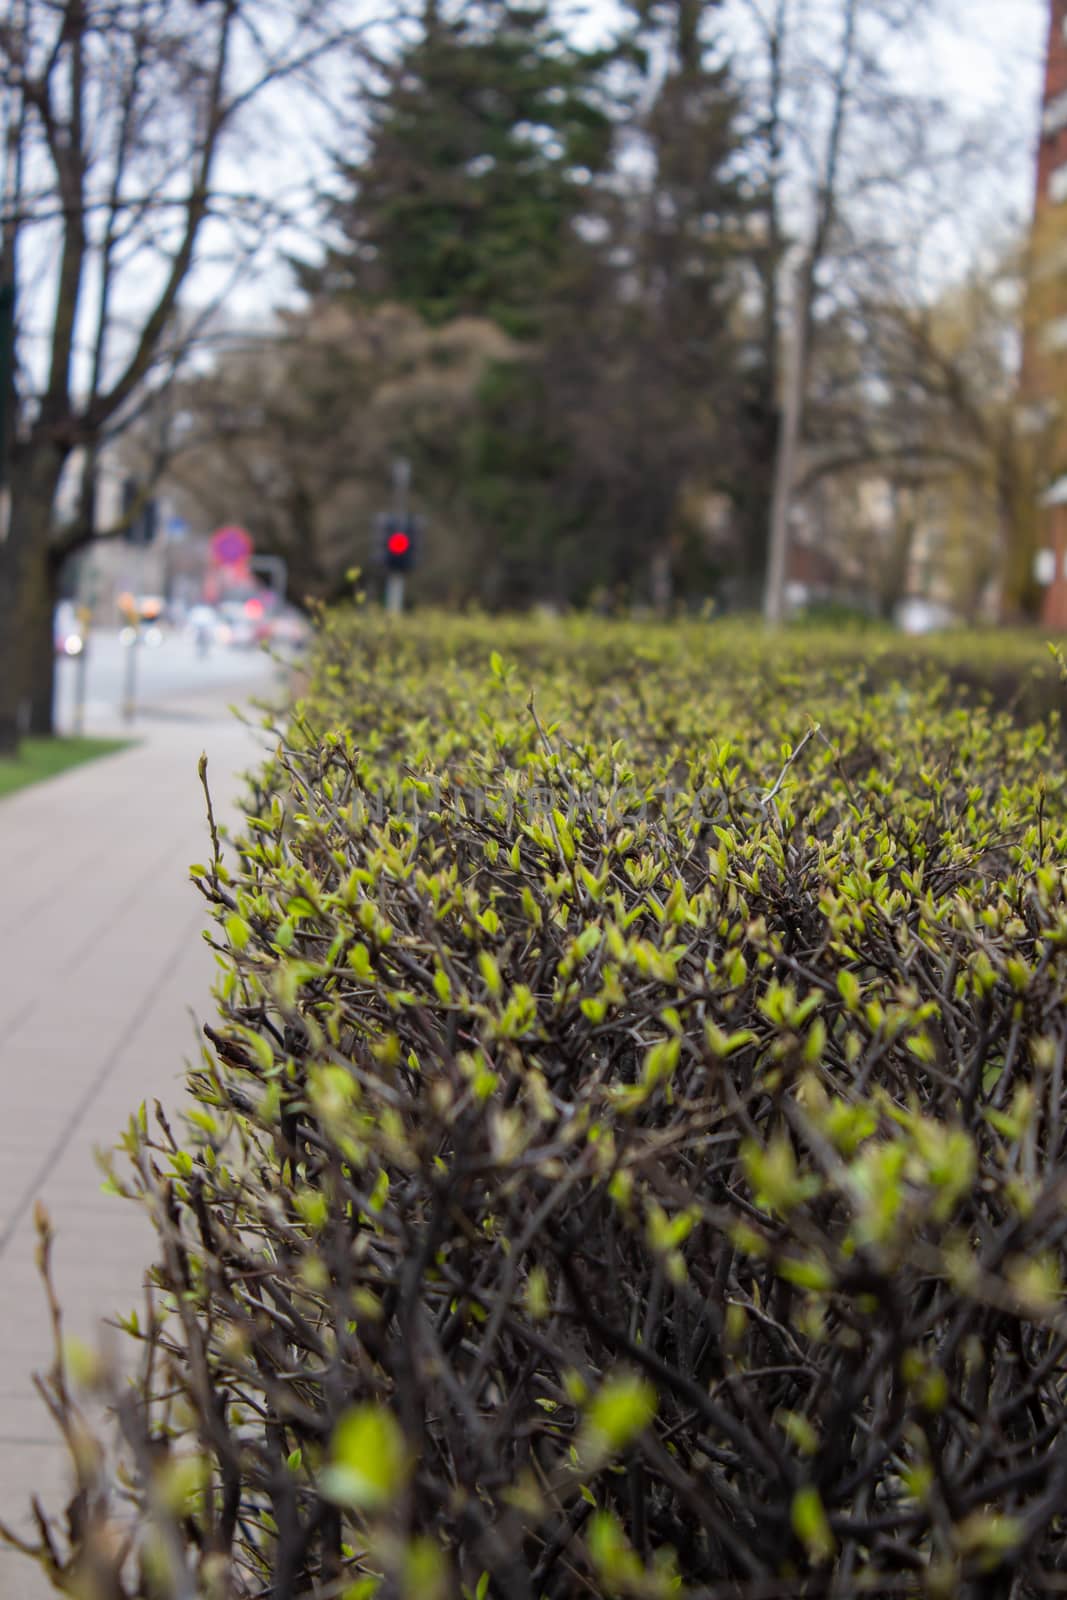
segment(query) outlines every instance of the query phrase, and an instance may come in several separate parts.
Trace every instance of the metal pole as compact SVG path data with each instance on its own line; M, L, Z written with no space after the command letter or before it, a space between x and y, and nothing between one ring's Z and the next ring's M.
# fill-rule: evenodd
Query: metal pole
M810 268L803 260L796 269L791 341L786 354L784 395L780 434L775 463L767 569L763 611L765 621L772 626L779 626L785 619L790 546L790 517L794 493L808 360L807 339L810 299Z
M132 560L134 581L131 587L131 610L129 618L129 627L132 635L127 646L124 679L124 692L122 710L123 721L132 721L136 713L137 657L141 642L141 622L140 601L143 594L145 571L145 553L143 545L129 551Z
M404 603L404 575L400 573L389 573L386 577L385 600L385 609L389 614L402 614Z
M406 457L396 457L393 462L393 515L399 525L405 524L407 520L411 479L411 463ZM386 578L385 605L387 613L397 615L403 613L405 586L404 573L388 573Z
M73 715L73 732L79 736L84 732L87 679L87 669L89 648L88 631L86 629L81 650L76 658Z
M394 514L399 520L407 517L408 503L411 480L411 465L409 460L399 456L393 463Z
M126 654L122 716L124 721L130 722L134 719L136 707L137 654L140 646L140 625L136 622L131 625L132 637L126 645Z

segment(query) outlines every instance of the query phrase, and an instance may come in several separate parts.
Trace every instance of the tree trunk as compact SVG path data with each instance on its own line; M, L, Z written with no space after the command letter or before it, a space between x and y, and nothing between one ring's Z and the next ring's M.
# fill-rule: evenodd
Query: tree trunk
M19 572L10 535L0 543L0 758L17 754L19 735L19 711L21 684L19 645Z
M814 280L814 265L809 258L798 271L793 312L792 340L785 372L785 385L780 432L774 470L766 583L763 608L765 621L772 626L780 625L785 619L790 547L790 525L808 371L808 336Z
M54 733L55 660L54 617L57 598L57 571L46 546L36 546L29 551L24 575L21 628L22 640L23 694L27 732L34 737L48 737Z
M915 539L918 529L917 515L913 504L901 505L901 495L894 491L892 498L894 519L889 538L888 547L876 576L878 614L882 620L892 621L899 603L908 597L908 582Z
M1037 488L1037 473L1031 468L1028 472L1016 459L1003 455L998 463L997 484L998 521L1001 532L1001 620L1031 623L1040 618L1042 592L1034 576L1034 559L1041 542L1044 517Z
M725 587L731 608L750 612L759 610L762 604L767 574L768 546L772 504L771 465L777 458L779 423L775 354L773 369L770 364L744 413L738 461L740 469L726 490L732 507L737 552L734 572Z
M668 539L663 541L653 553L650 563L650 585L652 605L656 614L664 618L668 615L674 595L674 583L671 541Z
M11 505L7 536L0 544L0 754L14 754L22 731L49 734L53 731L54 654L53 619L56 574L49 553L53 510L64 456L31 444L14 464L11 476Z

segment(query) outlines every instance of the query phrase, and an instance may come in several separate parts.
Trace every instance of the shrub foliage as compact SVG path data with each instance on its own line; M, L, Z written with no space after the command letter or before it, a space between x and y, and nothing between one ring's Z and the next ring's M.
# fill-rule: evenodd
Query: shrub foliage
M58 1361L50 1393L71 1445L80 1489L68 1535L48 1529L43 1560L71 1592L89 1596L314 1596L565 1600L572 1596L1037 1595L1067 1586L1065 1055L1067 1051L1067 817L1058 718L1025 724L949 688L955 666L981 677L982 643L901 655L894 645L810 635L770 647L731 631L468 621L389 624L356 612L326 622L310 687L252 788L244 837L193 872L213 911L220 1011L189 1085L196 1105L181 1128L141 1112L111 1181L149 1209L159 1240L148 1311L125 1322L142 1355L135 1383L116 1389L117 1431L92 1440ZM81 1374L107 1391L105 1368Z

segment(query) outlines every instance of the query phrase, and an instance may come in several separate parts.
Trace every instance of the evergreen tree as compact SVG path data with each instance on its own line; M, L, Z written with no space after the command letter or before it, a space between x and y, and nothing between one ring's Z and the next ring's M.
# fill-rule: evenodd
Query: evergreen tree
M732 496L747 386L752 376L747 359L743 299L751 240L750 206L739 164L738 100L721 45L722 9L718 0L642 0L633 8L637 35L646 45L645 111L635 127L635 178L620 209L610 258L615 264L614 294L591 296L582 313L582 340L560 338L556 359L572 396L583 387L577 368L585 362L586 399L572 406L578 452L587 481L585 499L603 525L604 582L634 588L661 604L710 588L718 572L691 510L714 495Z
M695 528L681 508L725 487L737 454L740 355L739 314L748 203L737 174L736 97L716 39L720 0L659 0L634 6L619 37L599 51L581 50L559 35L546 9L491 2L448 18L433 7L425 13L419 38L394 65L369 117L366 158L344 172L347 196L336 213L346 241L329 259L317 287L359 302L403 302L437 325L470 314L493 319L526 346L521 356L494 370L483 387L480 411L451 437L466 521L478 546L485 599L509 606L540 598L584 602L603 589L667 601L674 586L707 590L712 573Z
M390 68L386 88L371 105L366 158L342 173L349 194L335 212L347 243L329 259L327 282L364 300L387 299L414 306L429 322L440 323L465 314L491 317L516 336L529 337L539 331L544 307L558 291L580 239L575 227L588 208L591 187L610 161L614 126L604 78L616 50L583 51L568 43L553 26L545 7L492 2L447 19L433 6L426 12L420 39Z
M721 57L716 29L722 0L637 0L638 24L652 31L660 43L652 58L666 50L667 63L644 123L654 173L638 252L647 304L658 310L662 331L688 360L694 360L703 378L712 347L722 345L738 286L737 265L744 237L738 230L747 209L736 164L738 103L727 65Z

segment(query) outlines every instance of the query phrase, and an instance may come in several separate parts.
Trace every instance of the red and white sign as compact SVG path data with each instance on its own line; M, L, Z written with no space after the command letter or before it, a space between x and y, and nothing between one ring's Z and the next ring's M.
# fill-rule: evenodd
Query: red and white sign
M211 550L215 561L220 565L233 567L246 564L253 551L253 541L246 529L237 525L226 525L218 529L211 537Z

